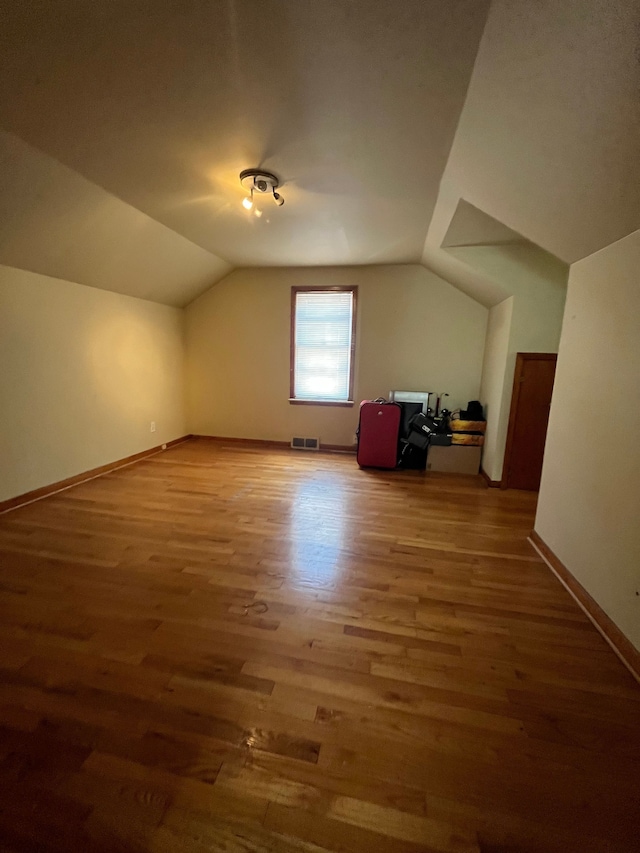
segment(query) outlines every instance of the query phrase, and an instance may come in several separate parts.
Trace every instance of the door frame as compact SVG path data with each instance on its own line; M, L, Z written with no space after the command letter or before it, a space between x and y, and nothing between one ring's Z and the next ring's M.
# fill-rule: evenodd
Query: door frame
M517 352L516 358L510 410L506 443L503 464L503 472L500 486L503 490L509 488L509 479L516 422L516 415L519 403L520 389L523 379L523 369L526 362L533 360L550 360L557 361L557 353L545 353Z

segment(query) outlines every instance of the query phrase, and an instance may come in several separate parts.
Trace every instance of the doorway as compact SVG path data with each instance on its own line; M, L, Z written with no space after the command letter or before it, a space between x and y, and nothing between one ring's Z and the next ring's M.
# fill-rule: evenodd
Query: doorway
M552 353L517 353L516 363L501 487L535 491L539 489L552 393L555 375L557 355Z

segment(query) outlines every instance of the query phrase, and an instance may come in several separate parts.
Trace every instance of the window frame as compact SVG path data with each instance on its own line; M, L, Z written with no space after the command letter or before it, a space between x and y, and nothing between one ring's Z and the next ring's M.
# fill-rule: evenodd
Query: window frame
M358 285L352 286L291 286L290 340L290 384L289 403L295 405L306 405L344 407L354 407L354 393L357 315L358 293ZM295 397L295 386L296 308L297 294L307 292L350 292L352 296L352 316L350 350L350 359L348 393L348 400L341 400L301 399Z

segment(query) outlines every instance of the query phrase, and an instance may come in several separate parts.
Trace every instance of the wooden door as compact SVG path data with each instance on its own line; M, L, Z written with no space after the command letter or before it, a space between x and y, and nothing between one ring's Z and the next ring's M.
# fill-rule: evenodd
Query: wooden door
M535 491L539 489L557 356L549 353L518 353L517 356L502 483L502 487Z

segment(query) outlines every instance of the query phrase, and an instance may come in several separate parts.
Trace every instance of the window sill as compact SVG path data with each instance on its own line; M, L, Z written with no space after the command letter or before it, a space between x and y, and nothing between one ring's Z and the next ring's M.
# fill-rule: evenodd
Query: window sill
M321 400L305 399L289 398L289 403L295 405L309 405L322 406L345 407L354 407L354 400Z

